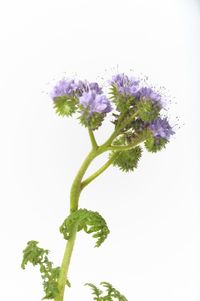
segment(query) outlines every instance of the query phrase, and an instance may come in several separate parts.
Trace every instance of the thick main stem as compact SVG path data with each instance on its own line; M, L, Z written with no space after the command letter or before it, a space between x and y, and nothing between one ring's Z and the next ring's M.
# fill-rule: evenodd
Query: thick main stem
M113 150L115 148L110 146L113 140L119 133L118 131L114 131L110 137L105 143L100 146L97 145L95 138L91 131L89 132L92 144L92 149L84 161L75 178L72 185L70 193L70 213L74 212L78 210L78 206L80 194L82 189L111 165L111 164L117 156L115 153L111 159L105 164L95 173L83 182L82 181L84 175L91 162L98 156L102 153L109 150ZM77 225L75 225L70 238L67 242L61 266L60 273L58 281L58 286L59 292L54 301L64 301L64 296L65 288L68 275L68 271L74 246L77 232ZM142 142L144 139L142 136L140 139L136 139L135 143L131 144L128 148L128 150L130 146L133 147ZM119 149L115 149L115 151L119 152L125 149L121 148ZM127 145L126 148L127 150Z
M64 300L64 296L65 286L68 279L67 278L68 271L71 258L75 241L77 232L77 228L75 227L73 230L72 234L66 245L65 251L64 254L60 272L58 285L59 293L56 298L55 301L62 301Z
M78 204L81 191L81 182L84 175L86 171L93 159L105 151L106 151L106 148L100 148L96 149L92 149L92 150L88 155L84 161L75 178L72 185L70 195L70 212L74 212L74 211L78 210ZM60 273L58 281L58 286L59 292L56 298L55 297L55 301L63 301L64 299L65 286L66 284L69 267L70 261L71 261L71 257L75 242L77 231L77 226L74 226L74 228L71 236L66 245L66 246L61 266Z

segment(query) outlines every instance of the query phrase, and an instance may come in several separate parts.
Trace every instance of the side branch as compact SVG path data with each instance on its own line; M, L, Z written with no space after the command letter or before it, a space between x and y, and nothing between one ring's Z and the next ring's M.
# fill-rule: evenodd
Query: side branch
M129 150L135 147L139 144L143 142L148 138L149 134L150 133L146 132L144 133L140 136L136 137L132 142L126 145L112 145L106 149L113 151L124 151Z
M92 130L92 129L89 128L88 130L90 139L92 146L93 149L97 149L98 147L94 134Z
M81 191L84 188L91 182L107 169L114 161L116 159L120 152L115 152L117 153L114 153L106 163L90 176L81 183Z
M135 112L130 116L126 119L123 113L121 116L121 117L118 122L117 127L116 125L115 129L111 135L102 146L104 147L105 146L110 146L110 145L113 141L127 125L131 122L137 117L138 113L138 111Z

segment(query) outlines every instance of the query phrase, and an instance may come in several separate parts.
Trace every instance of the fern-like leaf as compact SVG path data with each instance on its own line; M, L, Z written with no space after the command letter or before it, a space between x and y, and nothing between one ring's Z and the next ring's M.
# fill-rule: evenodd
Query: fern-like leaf
M89 234L93 234L92 237L97 239L95 247L99 247L104 241L107 237L110 231L109 230L107 226L106 222L101 215L97 212L90 211L86 209L80 209L70 214L64 221L60 228L60 232L61 232L66 240L67 240L71 237L74 227L77 226L78 230L78 231L83 230L87 233Z
M47 256L49 252L50 251L41 248L37 246L39 242L35 241L29 241L26 248L24 249L23 254L24 254L21 266L24 270L26 266L29 263L33 264L33 266L39 265L42 279L43 279L43 286L45 294L46 295L42 298L45 299L55 299L59 291L58 290L58 279L60 271L60 267L53 268L53 264L49 261Z
M93 284L89 283L85 284L87 285L92 289L92 293L94 297L93 296L93 300L98 301L128 301L124 295L123 295L109 283L107 282L101 282L100 284L107 290L104 292L98 288L98 287Z
M92 290L92 295L94 295L94 300L98 300L96 301L100 300L101 294L102 296L103 291L98 288L94 284L90 283L86 283L85 285L90 287Z

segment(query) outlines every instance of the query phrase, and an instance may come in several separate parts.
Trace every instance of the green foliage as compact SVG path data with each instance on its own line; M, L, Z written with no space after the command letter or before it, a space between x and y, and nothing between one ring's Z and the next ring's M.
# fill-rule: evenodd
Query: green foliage
M168 140L163 138L157 138L152 135L150 135L147 140L146 140L144 144L146 148L149 152L153 152L154 153L161 150L165 147L168 142Z
M86 285L90 287L92 289L92 293L94 297L93 300L98 301L117 301L115 300L122 301L128 301L124 296L109 283L107 282L101 282L101 285L107 290L104 292L98 288L94 285L90 283L86 283Z
M110 98L111 99L114 104L115 102L116 108L117 110L122 113L125 113L129 111L134 102L134 97L132 96L119 94L117 87L114 85L112 85L110 89L109 94L111 95Z
M33 266L39 265L42 279L43 279L43 286L45 294L46 295L42 298L45 299L55 299L58 293L58 280L60 269L60 267L53 268L53 264L49 261L47 256L49 252L49 251L38 247L38 242L36 241L29 241L26 248L24 249L23 254L23 258L21 266L24 270L26 266L29 263L33 264Z
M157 104L152 103L152 101L147 99L148 100L141 100L137 102L138 115L141 119L142 121L146 122L150 122L154 120L158 117L160 110L160 106Z
M140 146L137 146L129 150L121 151L113 163L113 165L118 167L121 170L125 172L133 171L137 166L142 154L142 150ZM122 145L127 145L132 142L132 137L127 133L126 135L122 135L121 137L114 141L113 145L119 145L124 146ZM114 151L110 154L112 155L115 151Z
M61 116L71 116L77 110L77 106L78 102L76 98L74 97L70 97L69 99L69 96L65 95L66 96L62 96L56 97L54 99L54 109L55 109L57 114Z
M78 231L83 230L87 233L89 234L93 234L92 237L97 239L95 247L99 247L104 241L107 237L110 231L109 230L107 226L106 222L101 215L97 212L90 211L86 209L80 209L70 214L64 221L60 228L60 231L63 235L66 240L67 240L71 237L74 227L77 226L78 230Z
M95 112L91 115L89 114L89 110L85 109L79 113L81 113L81 114L79 118L82 125L93 130L96 130L101 126L104 119L106 115L105 113L99 113Z
M23 258L21 266L23 270L29 262L33 264L33 266L40 264L44 259L47 254L48 256L49 251L38 247L38 242L36 241L30 241L27 243L27 247L24 249L23 254Z
M103 291L98 288L94 284L90 283L86 283L85 285L89 286L92 290L92 295L94 295L94 300L102 300L100 299L102 294L103 294Z

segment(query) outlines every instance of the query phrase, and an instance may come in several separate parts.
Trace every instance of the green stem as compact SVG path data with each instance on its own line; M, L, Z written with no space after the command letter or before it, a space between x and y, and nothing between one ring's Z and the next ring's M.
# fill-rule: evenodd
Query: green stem
M115 159L119 153L121 149L117 149L111 158L98 170L92 175L88 178L82 182L83 177L86 171L93 160L102 153L112 149L116 146L111 146L111 143L118 133L116 130L110 137L103 145L99 146L97 144L92 131L89 130L89 133L92 144L92 149L87 156L83 162L72 184L70 195L70 212L74 212L74 211L78 210L78 206L80 194L83 188L87 185L103 172L103 171L107 169ZM77 224L73 229L71 238L67 242L62 262L58 282L59 293L55 299L55 301L64 301L64 296L65 288L68 275L68 271L74 246L77 232ZM139 138L130 146L132 147L137 144L143 141L140 136L140 140Z
M147 131L143 133L137 137L135 137L133 141L130 143L126 145L121 146L119 145L114 145L107 147L108 150L120 152L118 151L124 151L129 150L135 147L139 144L145 141L149 136L149 132Z
M74 212L74 211L78 210L78 204L81 191L81 182L84 175L91 162L99 155L107 150L107 148L105 147L98 147L97 149L93 149L91 150L81 166L74 180L71 188L70 197L70 212ZM67 242L60 270L60 274L59 276L58 283L59 293L55 299L55 301L63 301L64 299L64 295L67 277L68 277L68 272L72 253L75 242L77 230L77 226L75 226L73 230L73 234Z
M120 134L121 130L122 130L133 120L134 120L135 116L136 118L138 114L137 110L135 113L130 116L126 119L123 113L122 115L121 115L119 119L119 123L116 125L115 129L111 135L102 146L102 147L109 146L110 146L110 145L116 137Z
M88 130L90 138L90 139L92 146L93 149L97 149L98 147L95 137L93 131L89 128Z
M73 250L77 232L77 228L75 227L72 232L72 234L66 245L65 251L64 254L59 277L58 286L59 293L55 299L55 301L63 301L64 299L64 295L67 278L68 270L69 270L69 266Z
M96 178L102 173L112 164L119 154L121 152L118 152L114 153L111 157L106 163L90 176L81 183L81 189L85 188L86 186Z

